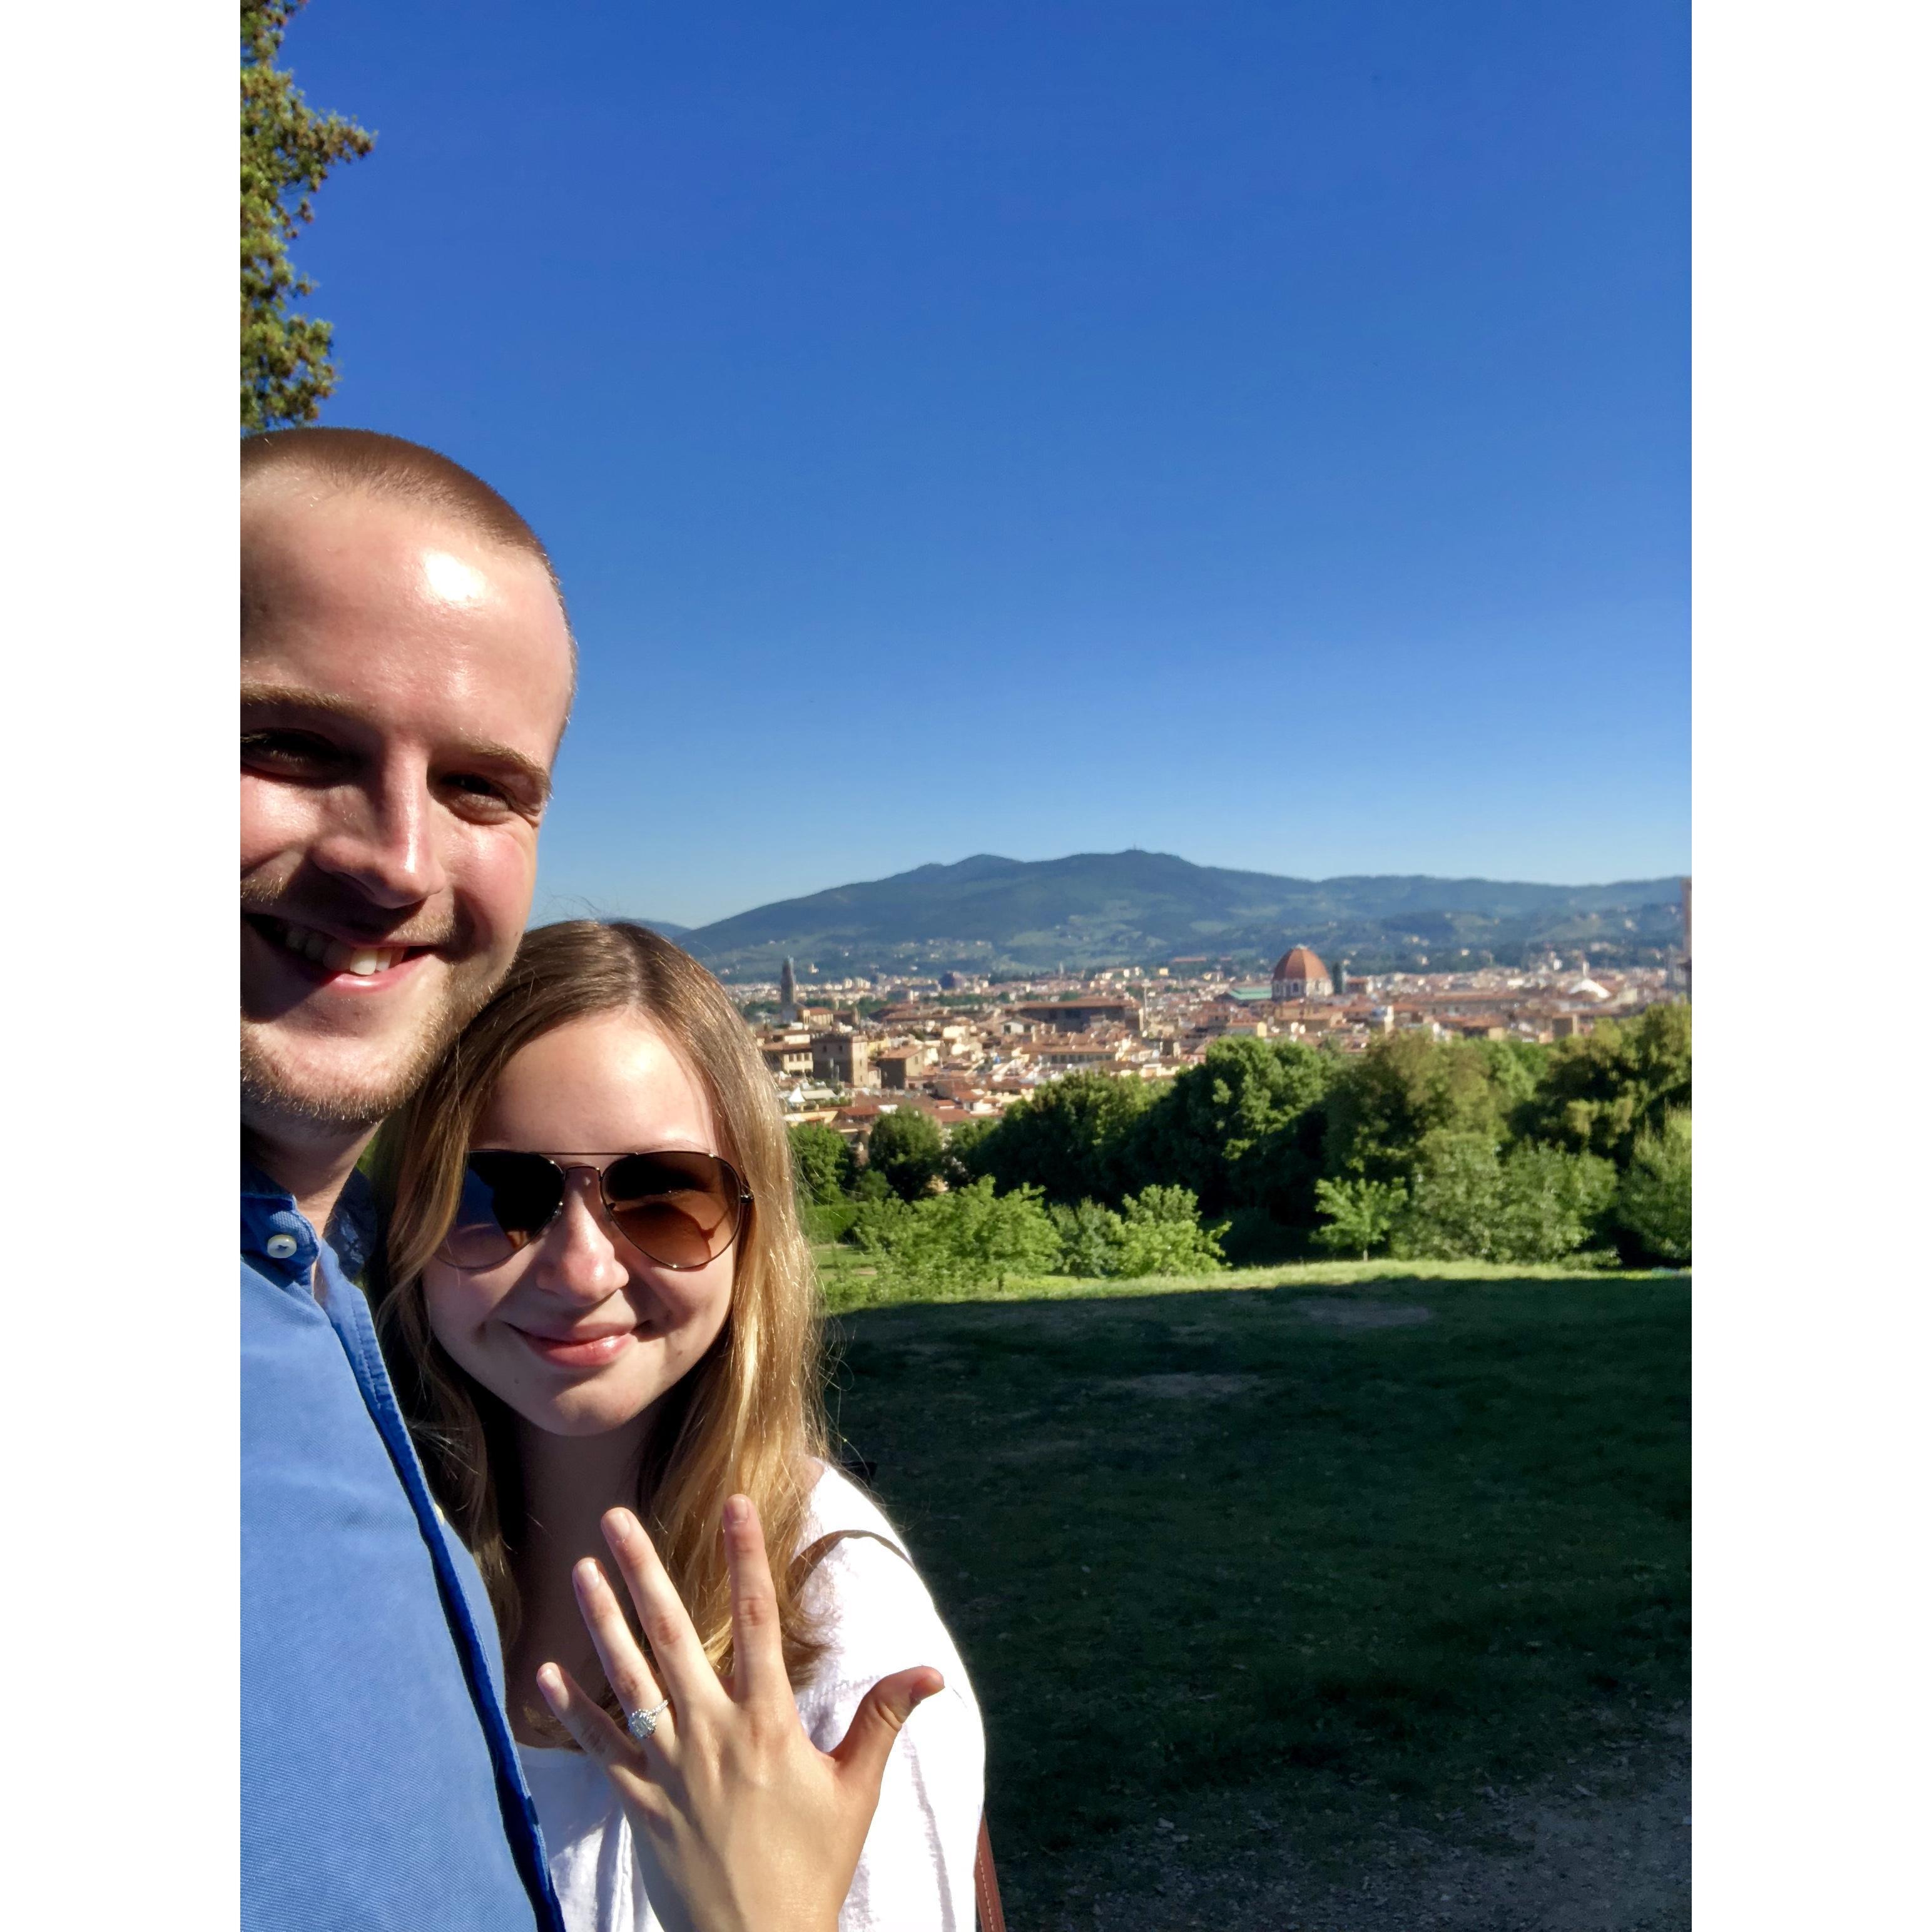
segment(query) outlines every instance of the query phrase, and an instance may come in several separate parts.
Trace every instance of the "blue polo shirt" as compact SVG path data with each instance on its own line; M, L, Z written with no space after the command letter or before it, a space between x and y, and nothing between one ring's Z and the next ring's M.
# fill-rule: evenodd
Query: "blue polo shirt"
M366 1300L356 1286L366 1240L366 1194L357 1175L327 1241L320 1239L286 1191L244 1165L242 1190L242 1925L247 1932L561 1932L562 1922L503 1710L500 1648L479 1574L435 1510L383 1367ZM312 1268L324 1286L320 1301L309 1286Z

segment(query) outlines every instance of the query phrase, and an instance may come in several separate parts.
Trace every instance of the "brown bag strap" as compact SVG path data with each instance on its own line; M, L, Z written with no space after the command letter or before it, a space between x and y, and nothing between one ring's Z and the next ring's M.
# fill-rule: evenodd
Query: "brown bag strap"
M1006 1926L987 1822L982 1810L974 1864L974 1886L979 1932L1006 1932Z
M983 1810L977 1838L974 1873L974 1891L979 1932L1006 1932L1006 1924L988 1826ZM856 1528L832 1532L819 1538L800 1552L792 1564L791 1578L794 1590L800 1588L834 1546L847 1538L862 1537L877 1541L909 1562L905 1552L891 1539L871 1531Z
M791 1582L794 1590L800 1589L833 1546L848 1538L866 1538L879 1543L902 1559L910 1562L904 1551L892 1539L870 1530L854 1528L834 1532L820 1538L798 1553L791 1567Z

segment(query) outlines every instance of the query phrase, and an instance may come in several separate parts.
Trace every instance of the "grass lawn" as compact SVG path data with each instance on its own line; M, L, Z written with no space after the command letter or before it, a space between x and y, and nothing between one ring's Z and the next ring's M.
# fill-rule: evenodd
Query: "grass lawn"
M965 1654L988 1722L990 1818L1015 1925L1067 1923L1150 1845L1204 1870L1271 1845L1345 1876L1373 1834L1411 1826L1478 1844L1485 1798L1562 1778L1639 1743L1688 1696L1689 1278L1416 1264L1313 1264L1180 1282L1014 1283L993 1299L862 1306L871 1282L835 1262L826 1274L840 1358L832 1401L843 1436L877 1468L874 1485L904 1532Z

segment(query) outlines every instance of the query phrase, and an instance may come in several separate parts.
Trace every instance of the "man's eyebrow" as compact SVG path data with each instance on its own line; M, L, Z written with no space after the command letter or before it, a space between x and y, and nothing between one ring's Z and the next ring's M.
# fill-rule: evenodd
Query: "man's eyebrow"
M320 714L366 726L373 722L363 708L331 694L315 692L298 686L244 681L240 686L241 705ZM466 755L483 761L509 767L518 772L541 804L548 802L552 787L550 772L524 752L493 741L465 736L459 741L460 749Z

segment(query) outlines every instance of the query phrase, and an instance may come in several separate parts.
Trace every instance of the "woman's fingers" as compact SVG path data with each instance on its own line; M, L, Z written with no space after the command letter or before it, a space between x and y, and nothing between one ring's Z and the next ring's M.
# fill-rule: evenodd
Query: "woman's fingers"
M873 1685L856 1711L843 1738L830 1754L848 1776L875 1803L886 1760L894 1742L914 1708L945 1685L942 1674L931 1666L918 1666L894 1674Z
M620 1766L637 1774L645 1769L629 1737L613 1722L605 1711L584 1691L568 1672L555 1664L545 1664L537 1672L537 1683L547 1704L581 1749L594 1760L608 1768Z
M778 1611L762 1528L754 1504L748 1496L734 1495L724 1504L723 1532L730 1576L734 1650L734 1693L740 1703L782 1701L788 1710L792 1707L791 1690L784 1659Z
M580 1609L608 1683L628 1714L652 1709L664 1699L657 1678L636 1641L612 1588L595 1560L586 1558L574 1567L572 1579Z
M723 1693L686 1610L640 1523L629 1510L616 1509L603 1517L604 1532L629 1593L664 1691L652 1696L651 1703L668 1691L675 1709L692 1712ZM633 1652L637 1648L626 1626L623 1634ZM625 1694L614 1678L612 1687Z

